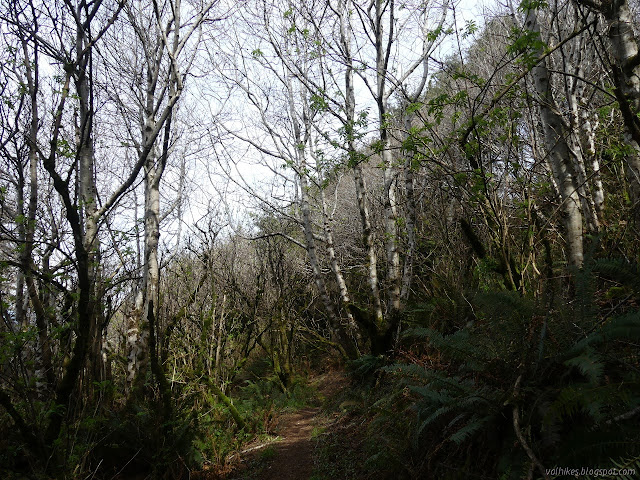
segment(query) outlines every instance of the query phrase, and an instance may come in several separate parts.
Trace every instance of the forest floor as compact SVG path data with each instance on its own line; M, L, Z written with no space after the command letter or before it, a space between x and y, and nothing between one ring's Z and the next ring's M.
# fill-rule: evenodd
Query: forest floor
M225 477L226 480L305 480L323 478L314 474L317 462L316 447L316 438L330 426L334 415L318 406L311 406L291 412L284 412L274 419L273 432L275 436L272 440L252 443L243 450L236 461L232 472ZM311 383L319 392L318 405L324 405L347 387L348 381L344 374L338 371L331 371L312 378Z

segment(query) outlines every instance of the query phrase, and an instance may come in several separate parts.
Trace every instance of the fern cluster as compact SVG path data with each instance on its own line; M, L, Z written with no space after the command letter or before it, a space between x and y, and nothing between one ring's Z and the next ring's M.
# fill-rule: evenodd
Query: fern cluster
M450 334L430 326L431 319L405 332L403 338L405 360L382 368L396 380L396 392L403 392L402 399L390 395L387 400L397 408L379 412L383 422L402 416L408 420L411 437L405 464L420 465L420 471L407 476L428 475L432 478L545 478L545 468L564 465L576 465L588 468L613 468L618 465L637 465L640 448L640 365L640 310L637 303L640 284L640 268L620 260L598 260L576 274L573 293L555 299L526 297L513 292L494 292L478 294L469 302L474 314ZM613 297L606 295L613 288L623 290L626 295Z

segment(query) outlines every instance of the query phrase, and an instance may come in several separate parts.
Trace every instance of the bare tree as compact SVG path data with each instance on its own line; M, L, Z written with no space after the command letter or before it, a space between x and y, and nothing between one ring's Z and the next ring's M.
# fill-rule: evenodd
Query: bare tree
M588 7L604 17L606 28L604 33L594 32L594 39L605 35L611 62L609 68L614 87L614 94L620 105L620 110L625 127L624 141L630 148L630 152L626 155L627 169L633 205L632 209L636 224L640 218L640 124L637 114L640 109L640 66L637 61L639 50L638 39L633 27L637 20L633 17L628 0L601 1L597 0L576 0L577 4Z
M144 247L141 283L135 294L134 307L129 316L128 334L129 348L128 382L143 382L149 365L160 386L166 417L171 413L171 393L160 360L158 349L160 335L159 316L160 300L159 293L160 277L159 246L161 214L161 182L173 147L172 130L174 113L184 89L184 83L194 61L202 33L202 28L217 1L210 1L192 10L178 1L160 3L155 1L141 5L127 5L124 10L138 48L139 58L130 59L132 68L128 73L133 76L132 83L138 87L134 97L136 111L130 111L125 99L120 99L120 110L125 116L125 122L137 117L139 124L139 134L127 138L136 147L137 161L144 173Z

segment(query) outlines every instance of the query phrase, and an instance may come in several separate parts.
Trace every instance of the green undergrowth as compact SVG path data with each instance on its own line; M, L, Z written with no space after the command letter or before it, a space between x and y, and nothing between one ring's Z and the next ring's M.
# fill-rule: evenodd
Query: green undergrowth
M316 387L306 375L298 374L293 375L285 388L279 378L271 372L267 363L261 366L249 366L250 378L241 379L229 392L235 406L250 426L251 431L237 430L232 428L227 430L211 425L208 431L218 433L213 439L209 434L204 437L209 441L200 443L196 446L206 457L204 462L221 467L237 458L239 452L249 447L275 441L275 428L278 422L278 417L286 413L313 406L321 406L321 396ZM276 460L277 452L274 446L267 446L248 459L244 469L236 472L234 465L227 468L235 471L227 478L240 479L258 479L267 465Z
M389 435L373 431L376 427L373 423L378 400L386 394L391 393L391 385L386 382L375 372L388 362L382 357L365 356L347 365L350 381L349 385L323 401L322 409L326 420L312 437L316 443L316 461L313 480L321 480L335 478L347 478L353 480L396 478L396 471L393 464L385 465L384 459L375 457L380 442L394 441Z
M153 390L152 378L144 385L139 397L123 403L120 397L114 397L109 401L86 406L93 411L76 422L65 424L58 450L60 454L48 462L58 462L52 469L60 479L91 478L97 480L142 477L177 480L190 477L190 473L210 469L224 471L229 461L252 442L262 442L272 438L273 428L279 414L319 404L317 390L304 375L293 375L286 389L267 367L256 376L222 388L246 423L246 428L239 428L229 409L203 381L193 381L175 385L172 417L164 421L159 413L162 407ZM20 445L13 442L13 435L5 439L9 447L0 452L3 464L15 469L29 467L19 464L29 462L30 458L20 458L17 454ZM3 478L16 478L8 470L0 472ZM31 478L51 478L36 471Z
M235 401L240 410L255 418L259 425L262 418L274 412L293 411L310 406L319 406L317 390L310 384L308 378L301 376L294 376L284 392L275 376L269 376L263 379L247 380L237 389L237 395Z
M198 465L207 464L221 466L227 463L230 457L235 455L249 444L257 439L267 439L272 432L277 417L284 412L293 411L317 404L318 393L306 377L297 375L292 378L288 387L285 391L278 378L268 372L262 372L265 376L244 380L227 392L238 410L247 423L247 429L240 430L234 424L228 411L224 406L212 399L210 407L206 414L201 415L199 433L193 445L200 456Z
M443 319L421 314L409 315L395 355L387 357L364 356L350 365L351 386L325 404L325 412L337 414L326 432L318 436L318 464L315 478L388 479L433 478L451 480L473 478L509 480L544 477L543 470L559 466L576 466L594 469L615 468L620 465L636 466L640 457L640 349L640 318L639 269L624 261L600 260L588 263L575 275L573 290L550 297L536 298L505 291L466 292L470 310L460 308L461 316ZM629 475L622 473L607 478L637 478L639 471ZM623 289L625 296L610 294ZM603 478L595 475L582 478Z

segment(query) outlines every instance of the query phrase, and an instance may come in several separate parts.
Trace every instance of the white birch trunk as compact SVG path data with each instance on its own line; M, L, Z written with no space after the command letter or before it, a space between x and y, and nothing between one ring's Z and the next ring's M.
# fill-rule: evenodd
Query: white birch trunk
M347 325L349 333L354 337L356 348L361 342L361 338L358 327L350 310L351 300L349 292L336 255L334 243L332 223L333 219L327 211L324 189L320 188L320 196L323 218L323 226L326 248L331 268L338 286L341 302L344 308L347 319Z
M186 32L181 37L181 0L175 0L166 5L169 17L164 24L159 6L154 3L156 27L150 35L137 22L135 10L128 10L129 17L140 39L154 40L154 45L144 45L146 76L144 103L141 107L143 120L139 150L139 162L142 162L145 176L144 243L142 282L136 301L135 315L130 316L138 319L138 325L130 329L132 333L128 339L137 346L131 346L129 360L134 376L144 376L150 359L164 398L165 409L169 409L166 382L160 366L156 350L153 346L159 344L159 292L160 272L158 251L160 234L160 186L169 153L171 125L174 108L183 90L182 75L178 63L178 57L187 40L202 23L204 17L211 8L215 0L205 4L191 22ZM157 143L161 131L164 132L162 148L158 149ZM166 77L161 77L164 61L167 68Z
M598 219L600 220L603 215L605 199L604 190L600 168L599 160L597 154L595 144L595 133L598 127L599 123L597 112L582 109L580 113L581 117L580 123L582 127L581 132L583 136L582 143L584 152L591 163L592 170L593 190L593 199Z
M299 203L302 216L302 224L305 241L305 245L310 265L312 269L315 284L328 316L330 324L335 333L341 334L341 327L335 309L328 294L326 286L319 262L314 232L313 220L309 200L307 149L309 143L310 125L304 125L305 129L304 134L296 108L294 96L295 94L290 75L286 76L286 93L288 102L289 114L293 130L293 140L295 155L295 169L299 185ZM311 118L304 113L305 118L308 123Z
M92 296L99 297L96 287L100 281L100 245L98 236L97 191L95 181L95 162L93 132L93 94L89 78L92 73L92 66L91 49L87 54L86 50L90 41L84 28L78 25L76 32L76 60L77 68L74 75L79 105L79 115L76 121L76 142L77 148L80 216L84 224L84 231L83 244L88 255L89 275ZM102 335L98 311L91 316L89 331L89 366L93 380L102 381L102 373L104 369L102 363ZM82 19L82 7L78 6L76 13Z
M350 16L352 9L352 0L339 1L340 27L340 42L344 53L345 65L345 130L347 138L347 147L354 180L357 204L361 222L363 244L366 252L368 280L373 305L374 321L379 328L384 325L384 320L378 282L377 262L370 217L367 201L366 186L354 139L355 133L355 101L354 74L350 26Z
M384 241L387 260L387 277L389 293L389 302L392 312L398 312L401 306L400 299L400 259L398 251L398 216L396 171L391 150L390 133L391 128L387 101L389 93L386 88L388 71L389 50L393 41L394 7L383 0L375 0L375 16L372 20L375 36L376 60L376 100L378 112L379 130L379 148L381 152L383 169L384 197L384 214L385 232ZM389 30L386 39L383 24L384 11L389 8Z
M399 235L399 227L398 223L400 208L398 201L398 179L399 169L394 163L392 151L390 114L388 100L395 91L402 94L407 105L417 102L427 82L429 56L437 39L430 37L428 7L426 3L422 8L422 52L415 62L397 79L389 65L390 57L396 34L394 30L396 23L394 2L375 0L375 17L369 18L374 32L374 44L376 52L376 101L378 109L379 135L383 169L384 189L385 245L387 261L387 277L389 292L389 302L392 315L396 315L401 309L408 299L411 285L415 247L416 209L414 191L414 176L411 153L407 154L403 165L406 200L404 216L406 228L407 242L403 269L401 263L398 243ZM409 93L405 89L405 83L414 71L422 69L420 80L414 91ZM401 135L401 140L407 140L410 129L413 115L405 113L402 124L404 131ZM438 29L442 28L446 18L449 2L445 1L442 5ZM388 32L384 32L384 15L388 17Z
M222 380L222 350L224 342L223 337L225 331L226 325L225 307L226 303L226 295L223 293L220 316L217 328L216 337L215 366L214 367L216 384L220 385ZM222 389L224 392L224 384Z
M582 145L585 137L584 127L581 123L581 101L584 96L584 84L580 79L584 77L584 70L582 66L583 58L582 51L586 46L582 37L573 46L564 65L564 70L572 74L565 77L565 92L569 108L570 130L571 134L568 142L574 163L577 184L587 231L594 233L599 232L599 221L596 207L586 170L585 161L585 154L587 149Z
M539 97L539 105L548 157L548 162L559 191L562 203L562 210L564 217L568 262L571 266L580 267L583 261L583 247L582 214L580 208L580 200L569 146L567 142L568 132L558 109L551 89L549 73L546 66L546 59L535 65L532 70L532 74L536 90ZM535 10L528 10L525 20L525 28L530 31L536 33L540 31ZM538 48L537 55L542 56L542 49Z
M612 0L605 5L603 11L608 27L608 36L611 48L610 52L613 58L614 79L616 83L616 91L626 128L624 141L631 147L632 153L627 155L627 174L630 186L632 202L632 210L636 221L640 223L640 121L637 116L640 111L640 66L638 41L633 30L634 20L627 0Z
M406 203L406 225L407 247L405 254L403 274L402 277L400 297L405 304L409 299L413 274L414 257L416 249L416 237L415 232L417 215L417 211L414 186L414 175L413 156L413 152L405 152L404 176ZM411 127L411 116L405 114L404 123L404 139L407 140Z

